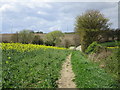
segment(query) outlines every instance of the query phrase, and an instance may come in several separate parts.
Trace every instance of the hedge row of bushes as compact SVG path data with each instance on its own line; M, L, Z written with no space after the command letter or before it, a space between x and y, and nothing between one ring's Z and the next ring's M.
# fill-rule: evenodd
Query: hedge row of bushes
M1 41L4 43L11 43L11 42L18 43L28 44L28 43L42 45L51 46L55 46L55 43L47 41L44 41L39 35L35 35L31 40L32 41L24 40L21 41L18 36L17 38L16 35L13 35L10 42L8 41L6 40Z

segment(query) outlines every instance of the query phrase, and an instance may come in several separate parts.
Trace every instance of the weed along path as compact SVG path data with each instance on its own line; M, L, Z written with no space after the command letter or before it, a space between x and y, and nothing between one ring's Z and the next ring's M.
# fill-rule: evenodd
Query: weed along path
M73 80L75 76L72 70L71 59L71 53L68 57L67 55L66 61L63 63L61 72L61 76L59 80L57 81L58 85L58 88L76 88L76 86L74 82L73 81Z

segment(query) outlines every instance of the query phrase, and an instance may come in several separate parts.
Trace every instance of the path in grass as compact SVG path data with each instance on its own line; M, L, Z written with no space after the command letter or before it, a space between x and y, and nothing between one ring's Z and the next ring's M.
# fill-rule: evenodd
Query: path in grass
M76 86L74 82L73 81L73 80L75 76L72 70L71 59L71 54L65 59L67 60L63 63L61 72L61 76L59 80L57 81L58 85L58 88L76 88Z

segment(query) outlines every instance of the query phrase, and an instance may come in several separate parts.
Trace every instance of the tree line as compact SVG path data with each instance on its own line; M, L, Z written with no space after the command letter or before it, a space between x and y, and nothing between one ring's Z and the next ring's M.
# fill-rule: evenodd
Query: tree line
M58 45L61 41L61 40L64 35L62 32L57 30L49 33L45 35L45 39L44 40L39 36L41 35L34 35L36 34L30 31L32 30L24 30L20 31L18 34L18 32L12 36L11 41L13 42L17 42L25 44L29 44L29 43L33 44L37 44L42 45L44 44L48 46L54 46Z

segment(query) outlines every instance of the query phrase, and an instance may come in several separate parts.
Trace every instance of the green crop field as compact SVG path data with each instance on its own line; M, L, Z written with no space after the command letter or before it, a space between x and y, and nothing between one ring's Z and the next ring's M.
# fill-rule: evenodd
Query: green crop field
M18 46L15 50L14 47L16 44L4 44L3 46L2 55L3 59L2 57L3 63L2 61L3 71L2 75L3 79L2 81L3 87L4 88L53 88L57 87L56 80L58 79L59 75L59 74L61 67L62 62L66 59L66 57L69 53L69 51L65 49L65 50L60 48L56 49L47 47L47 46L43 48L39 48L34 50L29 51L27 50L23 52L22 50L18 49L17 48L20 48L21 44L17 44L17 46ZM33 46L27 45L22 45L23 50L29 46L31 47L29 48L34 48ZM17 51L18 50L20 51Z

